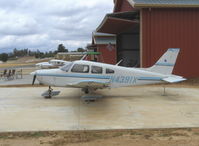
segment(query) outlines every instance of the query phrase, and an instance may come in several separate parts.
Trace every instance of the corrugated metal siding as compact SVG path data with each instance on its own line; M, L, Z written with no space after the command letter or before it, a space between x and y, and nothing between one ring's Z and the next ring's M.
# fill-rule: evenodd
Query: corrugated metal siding
M142 38L143 51L142 56L143 60L143 67L148 67L154 64L165 51L169 48L182 48L174 70L174 74L181 75L187 77L199 77L199 69L198 65L199 61L199 9L179 9L181 8L175 9L162 9L155 8L151 9L142 9L142 32L143 40Z
M97 45L97 51L100 52L101 52L101 54L98 59L99 63L100 62L111 64L116 64L117 59L116 58L116 49L115 45L111 45L112 48L111 49L107 47L109 46L107 45Z

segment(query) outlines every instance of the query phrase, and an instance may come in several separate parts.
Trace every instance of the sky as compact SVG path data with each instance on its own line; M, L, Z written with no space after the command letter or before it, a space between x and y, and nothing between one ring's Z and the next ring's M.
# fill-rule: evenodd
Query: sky
M28 48L32 50L48 51L55 50L59 44L63 44L67 49L71 50L75 50L79 47L85 47L89 43L91 43L92 33L99 25L103 19L106 13L111 13L113 9L113 0L0 0L0 53L5 52L12 52L13 48L22 49Z

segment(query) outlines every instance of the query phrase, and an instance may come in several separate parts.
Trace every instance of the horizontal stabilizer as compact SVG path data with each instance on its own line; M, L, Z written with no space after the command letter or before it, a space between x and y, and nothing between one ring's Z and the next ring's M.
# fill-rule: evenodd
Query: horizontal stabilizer
M161 80L171 83L175 83L183 81L187 80L186 79L182 77L178 76L175 76L171 77L164 78Z

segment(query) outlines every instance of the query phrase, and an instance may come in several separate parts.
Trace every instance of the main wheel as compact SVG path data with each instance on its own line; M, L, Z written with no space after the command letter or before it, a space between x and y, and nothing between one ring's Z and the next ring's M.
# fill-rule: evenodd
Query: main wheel
M86 94L90 93L89 92L88 88L87 90L86 88L84 92L86 93L84 94Z

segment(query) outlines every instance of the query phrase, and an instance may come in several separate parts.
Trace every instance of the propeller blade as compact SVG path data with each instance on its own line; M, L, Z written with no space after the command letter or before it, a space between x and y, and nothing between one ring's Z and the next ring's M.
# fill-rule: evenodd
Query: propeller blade
M32 85L34 85L36 78L36 74L35 76L34 74L33 79Z

